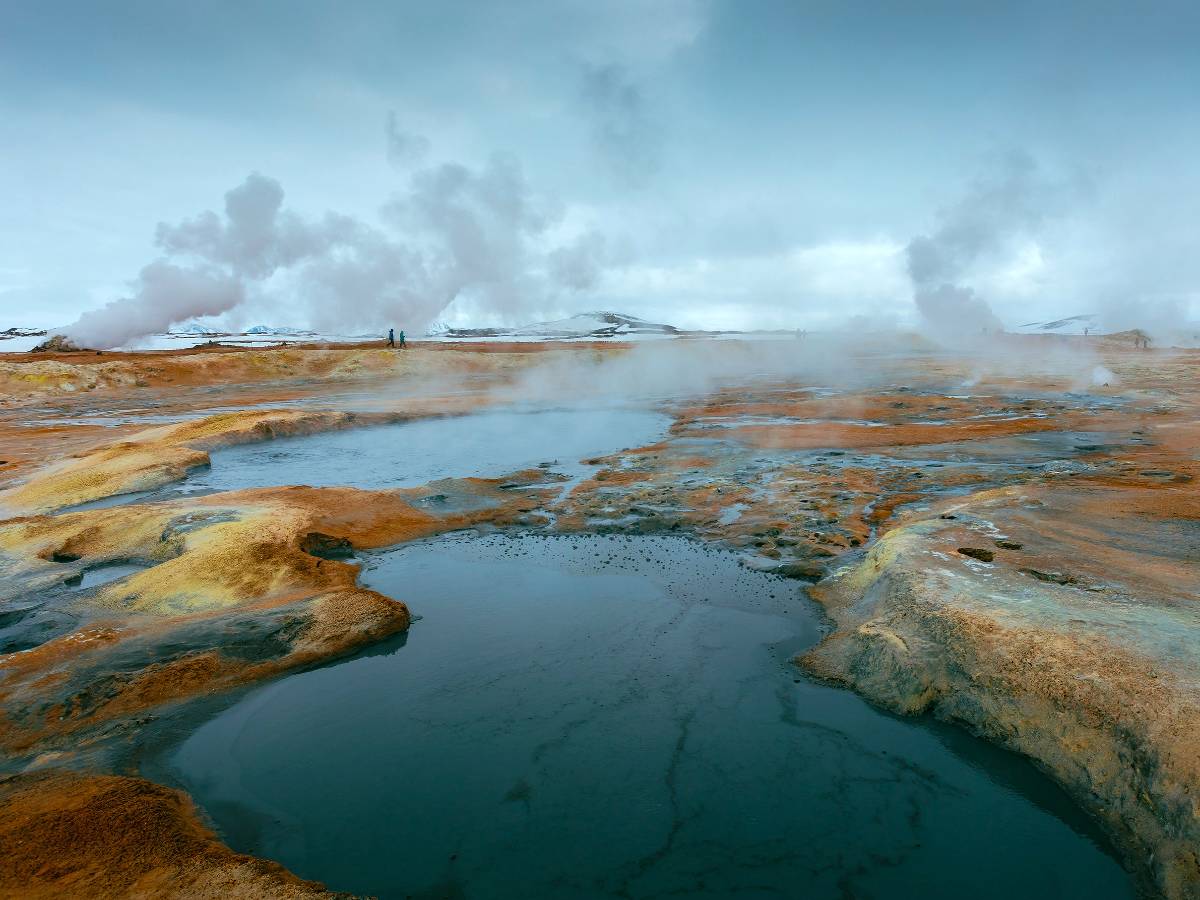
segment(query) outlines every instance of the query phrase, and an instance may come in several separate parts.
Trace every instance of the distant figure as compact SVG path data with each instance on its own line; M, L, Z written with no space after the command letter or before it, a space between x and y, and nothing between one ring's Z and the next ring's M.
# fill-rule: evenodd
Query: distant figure
M399 345L400 349L406 349L406 341L405 332L402 330L399 334Z
M395 348L394 330L395 329L389 328L387 343L387 347ZM402 334L402 341L403 339L403 332Z

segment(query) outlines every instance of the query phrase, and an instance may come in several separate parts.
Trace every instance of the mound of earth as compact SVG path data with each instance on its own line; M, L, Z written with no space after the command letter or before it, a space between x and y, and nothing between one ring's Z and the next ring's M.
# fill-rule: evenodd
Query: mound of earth
M80 347L73 343L67 336L60 334L56 334L32 348L31 353L62 353L83 352L88 349Z
M117 776L92 776L66 771L44 771L0 780L0 806L5 811L0 824L0 896L32 898L90 898L171 896L201 898L236 898L267 897L305 900L335 896L315 882L301 880L277 864L231 851L199 820L192 802L183 794L140 779Z

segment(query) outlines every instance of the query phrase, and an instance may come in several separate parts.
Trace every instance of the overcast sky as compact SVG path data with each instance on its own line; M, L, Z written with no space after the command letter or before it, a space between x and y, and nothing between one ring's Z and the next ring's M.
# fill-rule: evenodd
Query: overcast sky
M355 233L263 266L207 244L200 265L242 279L230 321L374 327L416 316L487 325L607 308L688 327L819 327L859 315L906 324L917 318L906 253L910 241L973 219L976 199L1009 212L985 216L991 231L955 264L954 280L988 302L1005 326L1104 309L1119 314L1160 307L1200 315L1200 5L1193 2L770 2L713 0L514 2L79 2L0 0L0 325L60 325L113 299L145 291L143 267L164 255L189 266L199 238L155 239L159 222L176 225L210 209L222 217L227 193L256 172L278 183L296 222L318 223L328 210L353 218ZM1018 215L1004 197L1015 159L1022 172ZM345 270L361 258L369 227L373 277ZM388 261L404 252L404 274Z

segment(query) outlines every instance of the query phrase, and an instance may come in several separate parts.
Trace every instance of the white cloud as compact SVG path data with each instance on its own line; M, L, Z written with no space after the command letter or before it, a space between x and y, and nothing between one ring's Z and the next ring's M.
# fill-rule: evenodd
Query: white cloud
M862 241L839 241L792 248L778 255L719 259L697 258L673 265L635 264L609 273L606 285L611 305L633 309L655 308L673 324L691 328L791 328L820 327L842 321L854 315L871 315L885 309L893 313L907 308L909 289L903 266L903 244L894 240L879 238Z

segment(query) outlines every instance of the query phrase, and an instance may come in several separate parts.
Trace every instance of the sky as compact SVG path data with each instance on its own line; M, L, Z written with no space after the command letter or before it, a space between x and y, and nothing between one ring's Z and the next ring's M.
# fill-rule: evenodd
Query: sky
M812 328L996 322L1003 327L1097 311L1115 328L1166 318L1200 318L1200 53L1200 6L1192 2L769 2L765 0L610 0L606 2L227 2L0 2L0 327L87 324L92 335L158 327L202 311L236 327L264 322L347 331L428 324L517 324L602 308L698 328Z

